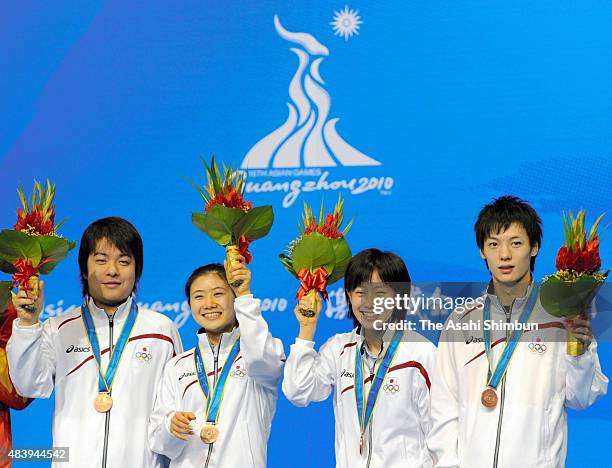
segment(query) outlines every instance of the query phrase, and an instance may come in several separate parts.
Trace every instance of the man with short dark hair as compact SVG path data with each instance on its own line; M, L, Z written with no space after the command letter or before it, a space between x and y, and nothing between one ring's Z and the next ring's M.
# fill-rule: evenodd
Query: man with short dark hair
M561 467L565 465L567 446L567 408L584 409L607 393L608 380L601 370L589 320L560 321L546 312L539 303L538 287L533 280L532 274L542 237L541 219L530 205L516 197L503 196L482 208L475 225L476 241L492 278L486 293L477 306L461 313L454 312L446 323L439 342L436 368L431 387L431 411L433 423L427 442L435 467L503 468L510 467ZM583 355L571 356L566 353L566 327L571 327L574 334L586 347ZM536 330L524 326L538 325Z
M113 217L96 220L84 231L79 248L79 264L85 305L61 317L50 318L42 325L38 319L44 302L44 286L41 281L38 297L31 297L21 289L13 300L18 315L7 350L11 379L21 395L36 398L48 398L55 388L55 411L53 421L53 446L69 448L69 464L55 462L52 466L97 467L162 467L163 459L149 449L147 441L147 424L154 402L156 389L166 362L183 349L176 325L167 316L136 306L135 291L143 269L143 249L141 237L133 226L124 219Z

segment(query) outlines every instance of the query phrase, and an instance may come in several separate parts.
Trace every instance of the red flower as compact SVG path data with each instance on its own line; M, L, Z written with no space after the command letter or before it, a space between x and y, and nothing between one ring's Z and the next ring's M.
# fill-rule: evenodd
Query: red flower
M24 212L22 208L18 208L17 221L14 226L14 230L26 232L29 234L40 235L53 235L55 230L54 221L55 215L53 212L49 215L47 220L45 222L43 213L36 207L32 212L28 213Z
M310 222L304 231L304 235L308 235L317 230L317 225L313 219L312 218Z
M337 224L339 217L339 213L332 214L327 214L325 223L321 226L318 226L313 218L311 219L309 224L304 231L304 235L308 235L315 231L321 234L330 239L334 239L342 237L342 234L338 231Z
M235 208L247 211L252 208L252 202L246 202L241 194L230 187L227 193L220 193L216 195L206 203L205 208L206 213L213 206L218 205L223 206L229 208Z
M571 270L580 273L585 273L589 274L597 272L601 267L601 259L599 253L599 242L597 238L587 241L582 251L576 242L574 249L568 250L566 246L563 246L559 249L556 260L556 268L559 270Z

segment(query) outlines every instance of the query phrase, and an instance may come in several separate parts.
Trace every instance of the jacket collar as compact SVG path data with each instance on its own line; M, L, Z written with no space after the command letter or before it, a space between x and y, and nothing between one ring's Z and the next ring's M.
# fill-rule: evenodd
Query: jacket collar
M117 322L118 321L124 320L127 316L131 307L134 296L130 295L123 303L119 305L117 309L113 315L113 321ZM102 309L97 306L92 298L89 296L87 302L94 318L95 319L103 319L108 320L109 316L106 311Z
M229 353L229 351L238 337L240 332L238 325L229 332L221 333L219 344L216 347L209 342L208 337L204 329L201 327L197 334L198 344L203 354L214 354L213 349L216 349L218 355Z
M364 331L363 327L360 327L360 331L358 333L356 328L353 332L355 335L357 344L356 348L358 352L367 353L371 357L375 359L384 356L385 353L395 333L395 331L388 329L384 332L382 339L382 347L380 355L373 355L368 348L365 340Z
M497 295L495 295L493 281L491 281L487 288L487 298L492 304L491 308L492 314L500 314L505 315L505 310L500 301ZM526 303L534 287L534 282L532 277L529 285L524 296L516 298L512 301L510 312L512 313L518 310L521 310Z

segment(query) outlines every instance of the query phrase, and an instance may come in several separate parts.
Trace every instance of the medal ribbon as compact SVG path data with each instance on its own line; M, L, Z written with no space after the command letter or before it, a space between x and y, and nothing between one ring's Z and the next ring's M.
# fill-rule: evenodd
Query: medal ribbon
M490 356L491 350L491 343L490 330L483 325L483 329L486 355L489 362L487 380L487 386L496 389L508 369L510 361L518 345L521 336L523 332L523 326L518 329L514 329L509 339L504 346L502 353L493 373L491 371L491 360ZM518 321L522 325L528 322L533 310L538 297L538 286L534 285L526 304L522 310ZM485 323L490 320L491 313L490 308L490 300L486 299L483 316Z
M103 392L110 393L117 370L123 353L137 318L138 312L136 301L132 299L131 307L126 320L122 328L116 347L112 348L112 343L108 344L112 350L108 366L106 371L103 375L101 365L101 354L99 342L91 310L88 304L84 304L81 308L81 314L94 357L98 365L99 377L99 393Z
M216 424L218 418L221 405L228 376L233 365L237 358L240 351L239 335L232 346L212 391L212 395L209 399L210 390L207 373L199 344L195 347L194 357L197 375L201 390L206 398L206 420L207 422Z
M356 348L354 382L358 421L359 420L361 435L363 435L372 417L381 386L385 378L391 363L395 357L400 341L402 335L402 331L396 331L379 366L376 371L374 378L367 396L366 403L364 407L364 391L363 362L360 350Z

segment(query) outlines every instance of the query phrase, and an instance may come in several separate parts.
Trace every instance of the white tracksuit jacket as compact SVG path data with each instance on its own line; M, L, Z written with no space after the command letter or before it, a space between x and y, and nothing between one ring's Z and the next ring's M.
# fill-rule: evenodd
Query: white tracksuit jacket
M335 442L336 468L357 468L430 467L431 463L425 444L425 438L430 426L430 414L429 375L433 371L435 360L435 345L413 332L406 331L380 391L372 419L364 435L363 454L359 452L360 429L354 388L355 352L361 352L364 338L356 329L349 333L337 334L329 339L317 353L314 349L314 342L297 338L291 349L285 367L282 389L287 398L297 406L307 406L310 402L326 400L334 388ZM370 373L364 364L364 396L369 391L371 383ZM392 334L388 331L385 336L379 364L387 348Z
M138 316L120 362L112 389L113 407L108 413L97 413L93 404L98 391L98 368L93 355L79 308L61 317L50 318L44 323L22 328L15 319L11 338L6 346L11 378L19 394L34 398L49 398L55 388L55 409L53 419L53 445L57 447L69 447L69 463L53 463L54 467L96 468L102 466L104 451L107 456L106 468L154 468L164 466L165 460L150 450L147 439L147 424L153 405L156 391L165 363L182 350L181 340L175 325L167 316L145 309L139 309ZM111 328L109 316L90 301L101 351L102 367L104 372L109 362L109 347ZM132 297L119 307L112 317L112 343L116 344L131 306Z
M229 333L223 333L218 346L211 346L204 331L197 336L208 375L211 390L215 377L219 373L236 338L240 333L240 352L228 377L218 419L219 439L213 444L204 444L199 435L205 421L206 400L197 380L193 349L176 357L167 363L149 425L149 442L153 450L171 459L170 467L245 468L265 468L267 456L267 444L276 407L277 389L285 358L282 342L270 334L267 324L261 314L260 300L248 295L235 298L234 305L239 326ZM185 442L170 433L170 421L176 411L194 412L196 419L190 423L195 433Z
M498 404L492 411L481 404L481 396L486 384L488 363L485 351L482 331L452 331L447 328L450 323L482 322L483 310L482 305L461 314L454 314L448 319L439 343L436 369L432 382L431 396L433 425L427 443L436 467L494 468L555 468L565 466L567 443L567 419L566 408L581 409L588 407L607 392L608 380L602 373L597 354L597 345L594 340L584 354L576 358L566 354L566 331L561 320L545 312L538 299L530 321L538 324L539 330L525 331L511 360L505 377L497 388ZM492 372L504 348L507 331L492 331ZM496 296L489 293L488 297L491 302L491 320L497 323L508 321L508 317ZM510 321L518 320L521 308L529 296L530 288L526 296L515 300L511 307Z

